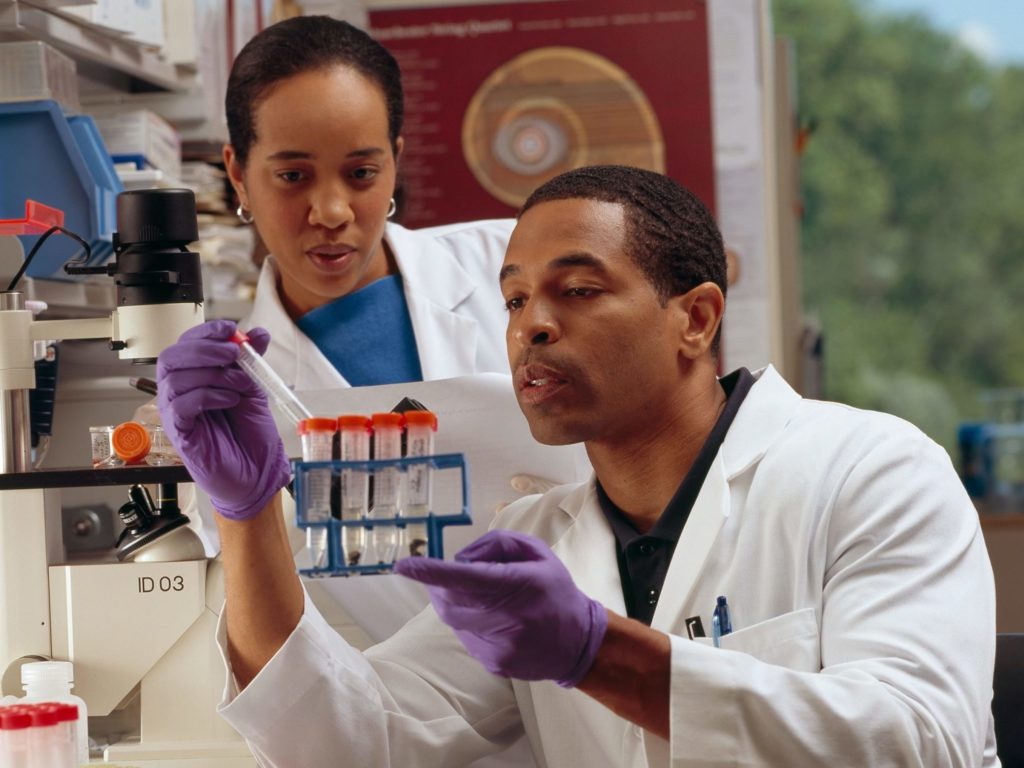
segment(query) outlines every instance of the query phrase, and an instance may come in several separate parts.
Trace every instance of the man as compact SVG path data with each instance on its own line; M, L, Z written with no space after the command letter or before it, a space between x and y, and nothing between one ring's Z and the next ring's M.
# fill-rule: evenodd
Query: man
M537 439L551 444L584 441L596 474L592 482L520 500L500 514L495 530L460 552L456 562L402 560L398 570L429 585L434 606L366 655L353 651L317 616L296 578L274 498L288 472L263 400L234 368L229 325L196 328L160 357L163 420L198 483L207 487L219 512L228 601L220 630L234 676L222 711L268 766L455 766L495 750L525 730L539 764L548 766L825 765L995 765L989 710L994 649L994 589L977 518L944 452L913 427L893 417L800 399L771 368L716 378L716 349L724 306L725 264L720 235L707 209L666 176L608 165L566 173L539 188L522 209L500 276L509 314L507 344L519 401Z

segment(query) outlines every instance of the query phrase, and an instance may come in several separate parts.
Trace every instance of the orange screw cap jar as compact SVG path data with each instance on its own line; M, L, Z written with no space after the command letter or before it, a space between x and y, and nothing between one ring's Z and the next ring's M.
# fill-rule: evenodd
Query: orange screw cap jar
M127 463L137 463L143 461L150 449L150 437L144 426L136 422L129 421L118 425L113 431L112 440L112 447L117 456Z

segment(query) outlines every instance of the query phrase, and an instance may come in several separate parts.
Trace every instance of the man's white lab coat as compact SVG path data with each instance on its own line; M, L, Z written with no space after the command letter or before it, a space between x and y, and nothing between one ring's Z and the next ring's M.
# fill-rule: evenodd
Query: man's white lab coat
M507 317L498 279L509 237L515 224L513 220L487 220L412 231L389 221L384 232L401 274L424 380L434 380L487 372L510 373L504 338ZM246 328L261 326L271 333L271 343L264 357L292 389L301 391L350 387L344 378L307 335L300 330L285 311L277 289L278 269L271 255L262 268L251 313L243 323ZM375 624L398 627L412 616L409 606L423 606L426 597L418 585L390 577L374 580L370 591L361 583L361 597L373 596ZM479 763L478 768L531 764L520 744L511 753ZM332 584L333 592L343 592L347 584ZM211 519L203 529L215 530ZM213 514L206 503L206 516Z
M802 399L770 368L763 370L737 415L706 478L671 561L652 626L673 636L669 743L625 721L584 694L549 682L510 681L485 672L429 608L389 640L363 655L348 647L318 616L308 600L300 625L256 679L234 700L232 680L222 712L268 766L295 768L338 766L459 766L525 732L540 766L864 766L996 766L990 711L995 629L993 579L977 517L944 451L910 425L893 417ZM503 511L495 526L527 531L549 541L582 590L614 611L624 613L614 539L589 482L521 500ZM684 619L699 615L708 629L717 595L728 596L734 630L718 648L686 638Z

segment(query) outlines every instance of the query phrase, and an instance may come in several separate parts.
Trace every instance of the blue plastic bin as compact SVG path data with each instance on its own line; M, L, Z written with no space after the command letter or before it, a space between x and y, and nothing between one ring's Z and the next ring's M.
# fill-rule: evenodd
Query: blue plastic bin
M0 218L11 218L20 215L28 198L62 210L65 215L65 227L89 242L93 250L91 263L100 263L112 253L111 235L116 226L115 199L122 186L91 118L83 116L67 118L56 101L42 100L0 104ZM61 270L67 260L81 255L81 247L70 238L52 237L36 256L27 274L33 277L58 277L70 280ZM37 236L21 236L26 253L37 240Z

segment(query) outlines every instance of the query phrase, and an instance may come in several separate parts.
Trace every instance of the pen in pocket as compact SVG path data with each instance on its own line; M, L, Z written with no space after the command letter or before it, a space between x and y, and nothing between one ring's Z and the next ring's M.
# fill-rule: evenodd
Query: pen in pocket
M712 618L712 636L715 647L720 647L720 637L732 633L732 627L730 615L726 597L724 595L718 597Z

